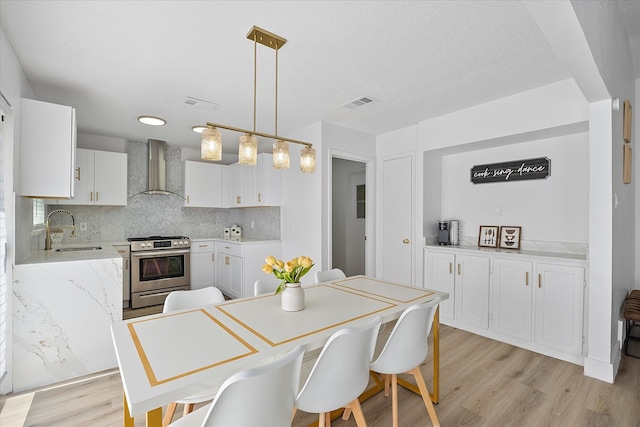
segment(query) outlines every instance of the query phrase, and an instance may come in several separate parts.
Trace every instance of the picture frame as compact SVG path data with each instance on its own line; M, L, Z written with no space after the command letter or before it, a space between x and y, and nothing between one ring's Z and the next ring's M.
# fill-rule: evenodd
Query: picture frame
M521 232L521 226L501 226L499 236L499 248L503 249L520 250Z
M498 244L499 232L499 226L494 226L482 225L479 227L478 246L481 247L489 247L496 248Z

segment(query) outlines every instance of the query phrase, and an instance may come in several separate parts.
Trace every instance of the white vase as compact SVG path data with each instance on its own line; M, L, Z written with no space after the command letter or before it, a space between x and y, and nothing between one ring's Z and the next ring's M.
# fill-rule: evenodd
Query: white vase
M302 311L305 307L305 298L304 291L300 283L287 283L281 295L281 304L282 310L287 311Z

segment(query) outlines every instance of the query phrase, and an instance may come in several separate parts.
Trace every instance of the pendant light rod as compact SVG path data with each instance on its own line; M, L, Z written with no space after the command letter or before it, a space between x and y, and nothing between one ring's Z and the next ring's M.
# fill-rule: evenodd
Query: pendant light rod
M209 127L213 127L220 128L236 132L252 134L258 136L275 140L279 139L284 141L307 146L311 147L313 144L306 142L298 140L270 134L254 131L244 129L210 122L208 122L205 124Z
M256 105L257 81L257 32L253 32L254 42L254 80L253 113L253 130L255 133L256 127L256 113L257 109ZM277 55L277 49L276 52Z

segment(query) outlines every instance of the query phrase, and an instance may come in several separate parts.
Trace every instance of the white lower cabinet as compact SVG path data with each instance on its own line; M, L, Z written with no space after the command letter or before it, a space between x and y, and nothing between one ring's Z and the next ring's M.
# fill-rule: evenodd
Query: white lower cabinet
M236 298L252 296L254 292L254 284L257 279L267 277L262 271L262 266L269 255L279 258L281 249L281 241L263 241L239 242L227 240L217 240L216 245L216 285L229 297Z
M532 340L532 315L533 265L532 261L525 261L496 258L493 261L492 290L492 330L522 340Z
M475 256L456 254L455 305L456 318L459 322L485 329L489 328L489 258L482 256Z
M543 263L537 263L536 267L535 310L535 339L536 343L565 352L576 354L581 354L583 349L583 308L585 281L585 269L581 267Z
M206 287L215 286L215 240L198 241L191 241L190 258L190 285L191 289L201 289Z
M123 307L127 309L130 305L130 283L131 279L130 268L130 247L129 243L124 245L113 245L117 252L122 256L123 260L122 290Z
M586 260L578 258L531 255L482 250L429 247L425 249L425 288L448 292L451 299L441 304L440 317L442 323L574 363L583 363L584 310L583 305L586 282Z

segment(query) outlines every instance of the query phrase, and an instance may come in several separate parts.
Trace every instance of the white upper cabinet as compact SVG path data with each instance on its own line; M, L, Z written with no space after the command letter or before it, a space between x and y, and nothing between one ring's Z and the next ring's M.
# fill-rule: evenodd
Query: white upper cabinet
M70 200L59 200L58 204L81 205L127 206L127 154L120 153L83 149L78 148L76 154L75 180L76 184L75 197Z
M184 161L184 185L185 207L200 207L219 208L226 207L227 191L227 179L229 171L229 166L223 165L193 161Z
M282 186L281 182L282 172L273 168L273 155L268 153L263 153L258 155L257 165L255 166L253 192L253 203L257 206L281 206L281 201Z
M279 206L281 203L281 171L273 169L272 162L272 155L268 153L263 153L258 155L257 164L254 166L242 165L235 163L229 166L229 180L228 207L274 206Z
M20 114L21 120L20 157L20 195L24 196L44 198L72 198L74 194L74 175L76 144L76 117L75 108L22 98Z

